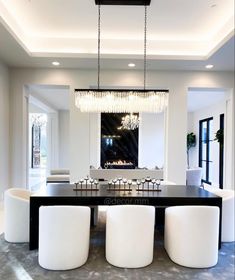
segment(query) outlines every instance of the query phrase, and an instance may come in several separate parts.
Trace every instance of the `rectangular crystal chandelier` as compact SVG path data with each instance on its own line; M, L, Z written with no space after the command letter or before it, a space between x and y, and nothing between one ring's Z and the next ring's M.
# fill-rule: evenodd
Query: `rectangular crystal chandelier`
M81 112L93 112L116 113L128 113L135 112L158 113L164 111L167 105L168 101L168 90L103 90L101 89L97 90L75 89L75 105L79 108Z

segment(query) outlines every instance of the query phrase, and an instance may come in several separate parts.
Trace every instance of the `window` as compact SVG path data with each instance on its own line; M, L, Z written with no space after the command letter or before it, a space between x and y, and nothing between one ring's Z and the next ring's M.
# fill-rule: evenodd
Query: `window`
M203 174L202 181L208 184L211 184L212 178L212 156L211 158L212 150L212 146L211 144L213 140L213 118L207 118L209 119L200 120L199 123L199 165L203 170Z
M112 146L113 144L113 139L111 138L107 138L105 140L106 142L106 146L110 146L108 145Z

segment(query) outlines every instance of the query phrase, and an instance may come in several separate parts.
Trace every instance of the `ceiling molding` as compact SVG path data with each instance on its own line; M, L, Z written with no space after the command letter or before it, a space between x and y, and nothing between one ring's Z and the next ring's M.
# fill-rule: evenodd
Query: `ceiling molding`
M234 16L232 19L231 17L227 24L227 26L230 26L225 30L223 30L219 33L221 34L217 34L217 38L215 38L214 46L209 50L207 55L206 58L207 59L209 58L218 50L228 41L233 37L235 33L234 26ZM228 30L231 30L227 32L226 34L226 31Z
M15 0L4 1L0 0L0 32L1 38L0 55L1 59L11 66L19 65L23 66L53 67L51 63L54 57L60 59L61 67L82 67L95 68L97 56L97 8L93 0L83 3L72 0L65 9L74 17L62 18L61 30L54 21L49 21L54 16L61 15L64 9L56 6L51 2L41 2L27 1L20 4ZM219 14L225 2L219 3L218 7L211 9L208 4L201 0L194 4L196 9L208 12L208 18L204 16L200 22L199 18L191 20L193 13L187 16L184 29L184 21L176 16L182 13L177 5L168 0L152 0L151 5L148 9L150 17L148 26L147 47L147 58L151 69L158 62L157 69L167 67L171 64L174 69L178 67L180 60L188 69L194 69L192 65L196 65L195 70L202 69L204 61L214 64L214 60L220 52L219 58L221 63L221 49L227 45L223 50L232 52L231 42L234 35L234 15L232 11L227 13L226 17L222 16L225 10ZM111 65L111 60L121 68L125 68L126 61L133 60L136 64L136 69L141 69L141 62L143 58L143 25L138 18L143 15L143 7L107 7L102 8L102 25L104 29L101 33L101 48L102 66ZM89 26L84 25L80 28L75 25L71 26L72 22L78 23L78 18L72 10L73 4L77 7L83 6L91 11L83 20L83 24L87 22ZM126 22L132 25L131 32L124 30L120 34L119 32L123 26L115 26L119 23L118 14L124 13L124 27ZM176 13L167 13L166 19L164 15L167 5L175 5ZM114 27L106 26L107 21L112 24L111 11L116 11ZM191 27L187 29L187 20L194 27L194 20L196 33L191 32ZM182 0L183 9L189 9L188 1ZM43 18L40 13L44 7L48 7ZM159 5L164 11L161 17L157 9ZM226 69L226 64L222 63L222 69ZM69 31L69 26L74 27L73 31ZM227 69L232 69L231 62ZM220 15L217 19L213 14ZM164 22L169 23L165 28ZM217 71L215 66L212 71ZM31 19L32 25L28 24ZM130 12L133 17L129 17ZM204 30L201 26L205 26Z
M12 15L4 2L0 0L0 20L7 29L28 54L33 57L45 57L47 56L56 57L60 56L65 57L82 57L93 58L97 53L97 38L89 36L87 38L77 37L69 37L60 36L62 37L41 36L34 35L30 36L26 29L24 31L17 21ZM150 33L148 37L147 53L149 59L187 59L196 60L207 59L227 41L234 33L234 14L213 36L209 36L205 39L200 40L195 37L187 38L182 37L170 38L152 38ZM107 37L101 38L101 54L107 58L123 58L127 55L131 58L140 58L143 53L143 38L134 38L129 39L125 38L120 38L115 34L113 38Z
M12 36L21 46L27 53L29 56L30 54L30 52L26 42L26 36L23 31L15 20L10 14L9 12L0 0L0 23L2 23L2 24Z

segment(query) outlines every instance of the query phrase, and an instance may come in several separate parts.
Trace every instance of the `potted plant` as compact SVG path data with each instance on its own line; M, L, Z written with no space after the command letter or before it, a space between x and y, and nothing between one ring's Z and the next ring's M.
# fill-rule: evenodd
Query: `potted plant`
M189 164L189 151L191 148L196 146L196 135L192 132L190 133L188 133L187 136L187 160L188 168L190 167Z
M222 129L221 129L217 130L217 132L215 133L215 137L214 141L216 141L223 146L224 140L224 130Z

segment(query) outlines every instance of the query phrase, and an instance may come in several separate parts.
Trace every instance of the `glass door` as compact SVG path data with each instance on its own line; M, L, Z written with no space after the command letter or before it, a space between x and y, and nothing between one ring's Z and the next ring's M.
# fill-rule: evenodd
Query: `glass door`
M211 159L212 151L212 146L211 144L213 140L213 118L208 118L199 121L199 165L203 170L203 174L202 181L208 184L211 184L212 178L212 157Z

